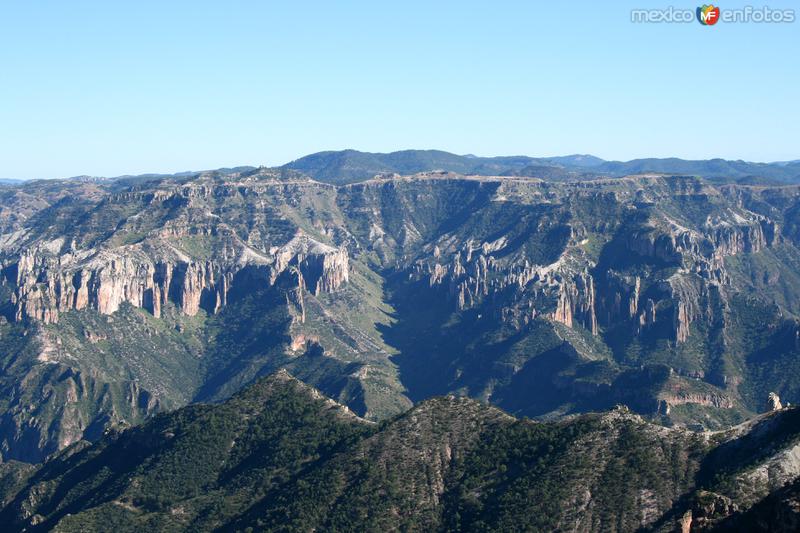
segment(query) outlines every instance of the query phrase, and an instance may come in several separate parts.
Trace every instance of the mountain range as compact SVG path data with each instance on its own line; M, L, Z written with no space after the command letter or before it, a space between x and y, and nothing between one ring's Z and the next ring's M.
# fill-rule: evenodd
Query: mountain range
M522 421L474 400L452 396L427 400L380 425L366 421L283 372L262 379L219 405L195 405L155 417L134 429L106 432L96 443L79 442L36 467L11 462L0 466L1 519L5 525L26 531L341 531L370 530L445 531L794 531L800 526L799 493L800 410L786 409L759 417L729 431L707 434L653 426L623 407L604 414L583 415L555 422Z
M767 184L776 185L800 182L800 160L760 163L716 158L704 160L688 160L677 158L648 158L625 161L607 161L595 156L586 154L546 157L512 156L481 157L470 154L459 155L439 150L405 150L389 153L371 153L349 149L337 151L325 151L311 154L285 164L280 168L298 171L319 181L339 185L363 181L382 174L399 174L403 175L440 170L469 175L504 176L512 175L557 180L593 179L647 173L658 173L699 176L717 183ZM187 171L174 174L154 174L128 175L111 178L77 176L70 179L86 181L103 181L108 179L126 182L170 177L175 178L195 176L202 172ZM218 173L245 172L255 170L251 165L217 169ZM15 185L25 180L0 179L0 185Z
M480 158L427 150L376 154L347 151L315 154L278 168L239 167L181 174L29 181L0 187L0 518L20 530L89 530L147 528L177 530L319 529L653 531L761 528L778 514L795 525L798 467L796 410L780 405L798 401L800 382L800 196L796 163L766 165L725 161L644 160L617 164L589 156Z
M521 156L479 157L471 155L462 156L435 150L407 150L389 153L370 153L351 150L322 152L309 155L288 163L282 167L302 172L320 181L336 184L342 184L362 181L383 173L408 174L428 171L441 170L470 175L512 175L564 180L575 179L594 179L604 177L618 177L649 172L699 176L719 182L770 183L800 183L800 164L796 161L777 163L757 163L719 159L695 160L646 158L627 161L607 161L591 155L574 155L544 158Z

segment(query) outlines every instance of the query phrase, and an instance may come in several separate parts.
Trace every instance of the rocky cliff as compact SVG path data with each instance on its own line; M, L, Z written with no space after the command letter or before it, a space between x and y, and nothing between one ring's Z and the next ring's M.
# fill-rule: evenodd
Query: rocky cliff
M714 186L698 178L654 175L560 183L517 177L466 177L444 172L382 177L336 188L288 171L250 169L133 181L31 183L4 197L20 216L0 218L0 313L6 317L1 388L10 400L0 409L7 416L6 457L18 457L26 438L32 439L40 456L106 425L141 420L154 412L198 399L222 400L259 375L285 366L364 416L377 419L396 414L415 401L455 391L496 403L518 415L545 416L609 408L621 402L663 423L722 428L762 409L764 396L772 390L790 401L800 392L797 357L800 352L800 224L798 187ZM95 394L74 395L64 372L93 378ZM129 400L134 385L145 400Z
M3 272L14 284L15 320L33 319L47 324L57 322L60 314L72 310L92 309L104 314L114 314L124 302L146 310L160 318L162 308L171 300L185 315L194 316L202 306L209 313L218 312L227 302L228 291L235 276L243 268L254 266L268 269L268 278L273 281L288 268L297 269L315 293L335 291L348 280L349 264L347 250L326 245L299 232L293 239L265 254L258 253L240 242L224 248L222 257L197 261L169 245L169 240L155 254L150 247L131 245L111 250L89 249L78 252L54 250L52 243L23 250L19 256L8 258Z

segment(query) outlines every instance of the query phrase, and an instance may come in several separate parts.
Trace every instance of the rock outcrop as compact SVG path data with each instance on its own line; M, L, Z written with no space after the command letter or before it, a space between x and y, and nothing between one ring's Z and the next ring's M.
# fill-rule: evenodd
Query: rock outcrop
M5 277L13 282L16 320L31 319L47 323L58 322L59 314L70 310L93 309L103 314L113 314L124 303L147 310L159 318L163 308L170 300L186 315L195 316L201 308L213 314L226 305L229 291L237 272L250 265L269 269L269 278L272 282L289 267L298 269L314 293L337 291L349 278L349 258L346 249L328 246L299 232L290 242L274 249L267 255L257 253L243 245L229 247L229 258L222 254L218 258L202 260L193 259L173 249L158 255L143 247L135 245L112 250L87 250L56 255L40 248L24 250L15 262L9 261L4 269Z
M61 445L72 441L119 406L143 414L192 400L187 396L206 386L221 398L277 361L303 369L302 378L322 382L361 413L393 413L412 399L459 390L531 416L557 415L569 410L602 409L619 401L648 416L658 409L680 424L701 416L713 428L762 408L768 388L794 391L793 378L776 374L795 367L800 309L795 267L800 261L800 188L715 187L699 179L650 175L619 179L558 183L514 177L466 177L445 173L382 177L341 188L261 169L139 181L100 182L81 188L71 183L31 185L32 198L42 189L55 189L26 209L26 219L0 221L0 333L6 337L4 366L20 362L0 385L7 397L18 399L17 383L23 383L36 406L50 389L30 387L31 368L51 372L41 382L57 381L56 364L81 370L112 369L107 375L94 375L99 390L108 385L108 395L85 396L65 378L58 400L103 403L96 415L40 417L32 431ZM432 299L446 302L447 322L425 329L415 315ZM9 433L21 438L32 416L20 405ZM53 334L42 349L32 348L38 327ZM65 420L63 432L47 434L57 417Z
M708 406L720 409L730 409L735 406L731 398L721 394L715 393L703 393L679 392L672 394L663 394L661 397L661 403L658 409L665 414L669 414L672 406L690 404L695 405Z
M783 408L780 398L776 393L770 391L766 404L767 411L777 411Z
M725 258L737 255L759 253L780 243L780 230L774 221L753 212L728 210L693 226L664 213L654 213L634 227L621 231L608 243L618 254L602 258L602 264L587 255L584 248L593 232L606 230L600 222L593 228L578 218L565 225L555 225L548 220L538 222L537 232L569 235L556 246L550 241L547 261L532 262L529 254L521 251L523 239L512 235L496 235L482 242L470 237L461 241L454 235L446 235L428 246L422 255L406 266L411 278L423 280L432 288L442 288L460 310L475 308L490 302L504 302L496 314L503 320L523 324L537 317L545 317L570 327L581 326L597 336L604 328L615 328L626 322L632 335L671 330L670 340L676 345L687 343L698 321L712 323L722 318L726 303L724 290L732 284ZM604 195L604 201L627 202L625 195Z

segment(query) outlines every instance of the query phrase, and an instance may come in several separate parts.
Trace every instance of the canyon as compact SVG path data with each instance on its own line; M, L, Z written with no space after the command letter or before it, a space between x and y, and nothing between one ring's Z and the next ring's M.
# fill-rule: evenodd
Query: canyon
M549 418L624 405L660 424L718 429L737 423L762 410L769 391L791 401L800 390L798 377L800 265L800 186L715 184L698 177L654 174L555 182L524 176L466 176L444 171L384 175L343 186L320 182L293 170L258 168L174 176L96 180L39 181L1 188L0 233L2 375L0 379L0 454L6 459L37 461L82 439L94 439L110 428L124 427L194 401L222 401L259 376L284 368L368 420L384 420L431 396L456 393L488 402L519 416Z

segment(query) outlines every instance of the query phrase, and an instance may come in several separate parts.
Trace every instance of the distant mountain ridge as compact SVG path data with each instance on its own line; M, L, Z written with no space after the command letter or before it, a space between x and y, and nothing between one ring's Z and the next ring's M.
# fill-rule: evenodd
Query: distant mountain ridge
M550 181L572 181L650 173L699 176L718 184L727 183L774 185L800 183L800 159L766 163L716 158L704 160L687 160L679 158L643 158L626 161L609 161L590 154L577 154L547 157L534 157L521 155L484 157L471 154L460 155L440 150L427 149L423 150L410 149L386 153L375 153L347 149L313 153L276 167L303 173L318 181L338 185L361 182L383 174L408 175L433 171L447 171L465 175L534 177ZM67 179L85 182L122 181L128 184L166 178L193 178L209 172L215 172L222 176L255 171L262 167L244 165L204 171L185 171L174 173L150 173L109 177L79 175ZM0 185L15 186L31 180L17 179L0 179Z
M282 168L292 169L307 174L317 180L338 185L366 180L383 173L411 174L421 172L441 170L470 175L509 175L539 177L561 181L572 179L590 179L600 177L619 177L632 174L653 173L700 176L716 181L767 183L800 183L800 169L796 161L780 163L756 163L739 160L733 161L716 158L707 160L687 160L676 158L649 158L626 161L607 161L595 156L582 154L552 157L507 156L483 157L472 155L459 155L437 150L406 150L388 153L372 153L353 150L317 152L286 164Z
M309 155L288 163L282 167L303 172L320 181L336 184L342 184L370 179L378 174L385 173L411 174L434 170L445 170L462 174L499 175L510 170L541 162L542 160L525 156L484 157L458 155L438 150L405 150L385 154L362 152L353 150L322 152Z

